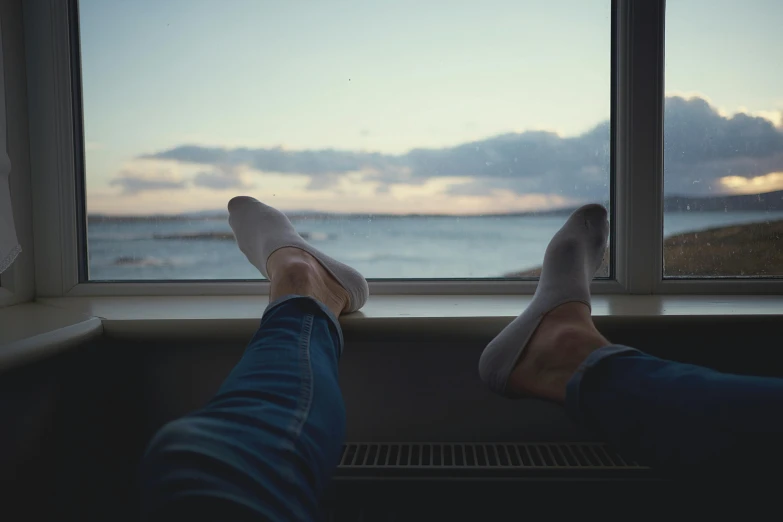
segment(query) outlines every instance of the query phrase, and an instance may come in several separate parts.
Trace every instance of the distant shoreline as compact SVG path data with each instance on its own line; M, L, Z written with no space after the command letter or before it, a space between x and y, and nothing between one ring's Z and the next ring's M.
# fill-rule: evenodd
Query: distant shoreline
M414 213L406 214L362 213L303 212L284 212L290 219L299 219L317 217L342 218L365 218L370 215L375 219L414 218L453 218L484 217L488 218L499 217L532 217L570 215L576 208L566 208L541 211L515 212L511 213L475 214L430 214ZM131 215L117 215L91 214L87 216L88 222L127 222L160 221L228 220L228 213L223 214L208 214L202 215L194 214L159 214L135 216Z
M758 194L723 195L700 197L677 195L666 196L663 201L663 208L665 213L682 212L783 212L783 190ZM441 213L429 214L418 213L396 214L365 212L342 213L320 212L301 210L284 212L292 219L303 219L308 217L319 216L338 218L364 217L369 216L376 218L421 217L441 218L450 217L509 217L561 215L569 215L579 206L567 206L548 210L478 214L445 214ZM151 221L208 220L225 220L229 216L225 210L208 210L207 211L173 214L129 215L110 215L90 212L87 217L88 222L128 222ZM603 204L608 207L609 202L604 200Z
M490 214L390 214L368 213L333 213L327 212L285 213L291 219L302 219L318 217L324 217L336 219L343 218L349 219L354 218L365 218L369 216L375 219L416 218L482 218L568 216L577 208L569 208L537 212L494 213ZM222 215L206 215L170 214L136 216L92 214L87 216L88 223L128 222L183 221L224 221L228 219L228 214ZM736 210L711 209L696 211L701 213L766 212L775 213L783 213L783 209L777 210ZM668 210L665 214L679 214L694 213L694 211L682 210Z
M716 277L783 276L783 219L778 221L717 227L695 232L688 232L672 236L664 240L664 263L666 277ZM531 269L508 273L503 277L514 278L539 277L541 268L537 267Z

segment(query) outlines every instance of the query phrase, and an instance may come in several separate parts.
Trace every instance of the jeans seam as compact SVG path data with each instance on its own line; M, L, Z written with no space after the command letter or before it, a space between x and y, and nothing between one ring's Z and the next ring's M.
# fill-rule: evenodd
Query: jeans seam
M314 320L314 316L310 314L305 315L300 336L299 349L300 374L303 378L297 411L297 415L292 424L291 429L295 442L300 437L302 429L307 421L312 404L313 392L313 385L312 366L310 354L310 343Z
M308 419L312 404L313 394L313 383L312 367L310 355L310 343L314 321L314 314L305 314L303 319L298 346L299 371L301 386L294 417L288 427L290 438L281 445L282 448L295 452L302 430ZM287 474L283 476L293 484L297 485L296 474L296 468L292 462L288 462ZM297 520L309 520L308 515L299 504L295 504L290 507L296 514Z

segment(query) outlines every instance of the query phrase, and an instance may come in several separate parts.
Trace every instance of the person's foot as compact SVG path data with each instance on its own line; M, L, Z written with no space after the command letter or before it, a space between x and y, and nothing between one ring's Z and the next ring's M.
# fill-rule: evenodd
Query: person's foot
M323 303L336 314L354 312L363 306L369 295L367 282L361 274L352 268L333 259L307 243L296 231L293 225L283 213L250 197L238 196L228 202L229 223L235 235L239 248L260 272L271 281L270 300L290 294L311 296Z
M586 205L574 212L548 245L538 286L534 298L526 310L509 324L483 351L479 364L480 377L497 393L508 396L531 395L554 400L564 400L565 385L582 360L594 349L609 343L595 330L590 317L590 282L603 259L609 230L606 209L599 205Z
M270 294L270 302L287 295L302 295L312 297L324 304L335 316L339 316L349 304L349 295L346 289L310 254L296 247L284 247L275 251L269 258L266 265L271 283Z
M562 305L546 314L531 338L510 376L508 386L512 393L518 395L529 395L564 403L567 384L581 363L595 350L610 343L596 330L591 318L589 307L583 303L571 302Z

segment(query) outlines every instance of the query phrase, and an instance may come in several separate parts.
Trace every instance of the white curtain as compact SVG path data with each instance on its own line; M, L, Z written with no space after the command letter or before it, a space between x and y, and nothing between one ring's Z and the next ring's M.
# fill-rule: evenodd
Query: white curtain
M14 224L9 184L11 165L7 152L7 140L6 107L2 43L2 30L0 27L0 273L4 272L13 262L22 250L18 242Z

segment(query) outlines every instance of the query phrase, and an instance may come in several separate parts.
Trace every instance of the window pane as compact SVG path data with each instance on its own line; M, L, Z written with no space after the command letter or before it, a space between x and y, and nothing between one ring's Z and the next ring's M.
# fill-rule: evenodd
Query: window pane
M138 1L80 0L80 17L88 221L88 265L91 280L240 279L261 277L237 249L226 219L225 203L234 195L249 194L288 213L298 230L319 249L351 265L370 278L439 278L534 277L548 242L572 209L588 201L608 204L610 189L610 136L611 2L488 0L470 2L401 0L393 2L343 1L305 2L160 0Z
M670 277L783 276L783 191L783 70L779 65L783 60L783 48L780 44L780 27L783 22L783 3L772 0L748 0L744 2L705 0L668 0L666 38L666 97L664 128L665 160L664 275Z

